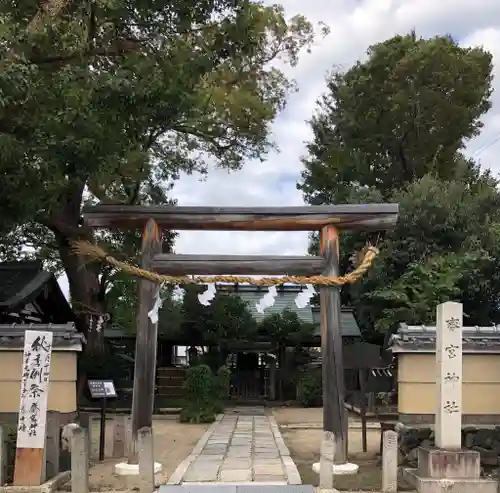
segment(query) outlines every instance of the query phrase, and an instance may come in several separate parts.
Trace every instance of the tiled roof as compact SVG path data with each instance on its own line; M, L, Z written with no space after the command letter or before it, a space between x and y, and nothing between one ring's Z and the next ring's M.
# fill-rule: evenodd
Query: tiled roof
M84 336L76 330L74 323L68 323L66 324L0 324L0 350L9 350L22 348L24 343L24 332L27 330L53 331L53 350L71 349L78 351L82 351L82 344L85 340Z
M41 263L34 261L29 261L25 262L10 262L0 263L0 306L10 306L16 304L17 300L24 297L28 291L32 291L41 286L46 282L50 274L43 271Z
M304 308L298 308L295 303L295 298L301 290L300 287L293 289L287 289L282 291L278 290L278 295L275 299L274 305L266 309L264 313L259 313L255 306L257 304L267 291L267 287L261 290L254 289L242 289L241 286L236 294L244 301L248 303L249 309L255 319L259 322L267 316L272 314L281 313L287 309L297 314L301 321L308 323L313 323L313 317L310 305L308 305Z
M320 325L321 321L319 307L308 305L303 308L298 308L295 303L295 299L302 289L300 286L285 286L278 290L278 295L273 306L266 309L264 313L260 313L256 310L255 306L267 291L267 288L259 289L254 286L240 286L237 293L241 298L249 304L249 309L256 320L260 321L267 316L271 314L280 313L287 309L297 314L303 322L316 324L315 335L320 335L321 330ZM361 337L361 333L352 311L348 309L342 309L341 316L342 335L348 337Z
M347 337L361 337L362 335L352 310L346 308L342 308L341 313L341 326L342 336ZM316 331L319 335L321 330L320 327L321 322L320 309L319 307L312 307L313 320L316 326Z
M64 323L74 320L74 314L60 287L54 274L43 270L42 262L36 261L20 261L18 262L8 262L0 263L0 312L5 313L16 312L21 309L27 304L36 300L44 315L44 322Z
M400 324L397 332L390 337L389 342L389 349L394 353L417 352L434 352L436 347L436 326L420 326ZM480 352L500 353L500 326L493 325L483 327L475 326L463 327L462 339L463 343L463 351Z

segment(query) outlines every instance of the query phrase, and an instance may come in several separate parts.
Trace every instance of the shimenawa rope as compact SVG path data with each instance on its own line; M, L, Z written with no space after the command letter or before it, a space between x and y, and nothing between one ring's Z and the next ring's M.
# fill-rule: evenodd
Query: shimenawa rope
M261 286L269 286L287 283L303 285L308 284L330 286L340 286L357 281L367 272L380 250L373 246L368 246L362 260L355 270L343 276L289 276L256 278L245 276L224 275L218 276L173 276L158 274L117 259L109 255L100 247L85 241L73 241L71 250L76 254L89 258L95 261L101 261L133 276L147 279L153 282L176 284L180 285L185 284L242 283Z

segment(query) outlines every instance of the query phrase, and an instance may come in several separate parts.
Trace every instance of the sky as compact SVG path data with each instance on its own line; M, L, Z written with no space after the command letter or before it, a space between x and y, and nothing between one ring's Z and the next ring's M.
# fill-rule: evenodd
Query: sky
M265 162L253 161L246 162L240 171L230 173L219 169L210 170L207 178L201 182L199 176L183 176L177 183L172 193L179 205L234 206L286 206L303 205L302 194L295 188L302 169L300 158L305 152L305 143L312 137L307 121L313 114L317 100L325 90L325 76L332 68L347 69L358 60L364 59L367 47L397 34L405 34L414 28L418 36L428 37L443 34L450 34L464 46L482 46L493 54L495 81L494 79L493 107L484 118L484 128L480 136L468 143L467 152L496 173L500 172L500 3L496 0L311 0L305 2L296 0L280 0L288 17L303 13L312 23L325 22L330 28L329 36L317 40L311 54L303 53L297 66L285 71L296 80L299 91L290 97L286 108L278 117L272 127L273 138L279 148L279 152L269 154ZM307 253L308 235L303 232L181 232L175 246L175 253L300 255ZM61 277L60 283L67 294L67 280Z

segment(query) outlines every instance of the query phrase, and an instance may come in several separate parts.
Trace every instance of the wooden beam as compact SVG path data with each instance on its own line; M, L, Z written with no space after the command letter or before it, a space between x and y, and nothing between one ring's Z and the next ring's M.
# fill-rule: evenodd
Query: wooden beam
M137 329L132 407L132 441L129 459L129 464L138 464L138 431L144 427L152 427L152 418L154 405L156 369L157 335L157 323L153 323L148 314L154 305L159 284L141 278L139 282L139 302L137 320ZM161 251L161 235L159 227L153 219L147 221L143 232L142 241L141 266L146 269L151 269L151 259Z
M274 256L242 255L188 255L160 254L153 258L151 266L157 273L173 275L221 275L225 274L268 275L319 275L324 271L325 261L323 257L307 256Z
M377 231L392 229L396 223L398 214L398 204L357 204L291 207L265 207L257 208L219 207L143 206L111 205L84 206L83 214L86 225L91 227L124 229L136 229L143 228L149 218L154 219L160 227L170 230L206 230L303 231L318 230L330 224L344 230Z
M342 351L340 287L320 286L321 339L323 398L323 433L320 469L320 487L324 489L333 489L333 471L332 462L342 464L347 462L347 418L344 407L345 388L344 379L344 371L342 359ZM327 266L324 274L328 276L339 276L339 241L338 232L334 226L327 226L320 231L320 252L324 256Z

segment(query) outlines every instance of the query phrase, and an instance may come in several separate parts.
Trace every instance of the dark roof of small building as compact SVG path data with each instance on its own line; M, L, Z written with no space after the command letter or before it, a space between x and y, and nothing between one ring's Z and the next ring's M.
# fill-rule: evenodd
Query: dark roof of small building
M11 350L22 349L24 345L24 334L26 330L30 330L49 331L53 332L53 350L65 350L82 351L82 344L85 340L84 336L76 330L74 323L68 323L66 324L0 324L0 351L7 351Z
M409 325L402 323L398 328L397 332L389 338L388 349L394 353L411 353L415 352L426 353L433 353L436 349L436 326L417 325ZM482 327L475 326L471 327L463 327L462 338L464 352L500 353L500 326L493 325Z
M74 315L69 304L64 295L53 273L45 271L43 269L42 263L38 261L21 261L19 262L8 262L0 263L0 311L5 312L7 311L12 312L22 308L26 304L33 301L41 295L43 300L47 301L52 308L54 323L65 323L74 319Z
M255 306L268 290L268 288L264 287L249 285L239 285L235 287L231 286L225 286L221 289L233 291L240 296L242 300L246 301L252 314L257 321L260 321L269 315L289 310L295 313L304 323L311 323L316 326L315 335L319 336L321 332L320 326L321 322L319 306L312 306L309 304L303 308L299 308L295 303L295 298L306 286L294 285L283 285L277 286L278 295L275 299L274 305L266 309L264 313L259 313ZM346 337L361 337L361 333L352 310L347 308L342 308L341 317L342 335Z
M341 308L341 332L343 337L357 337L361 338L362 336L360 329L355 318L353 310L349 308ZM320 306L312 306L311 310L313 318L313 322L316 326L316 330L315 332L319 335L321 332L321 323Z

